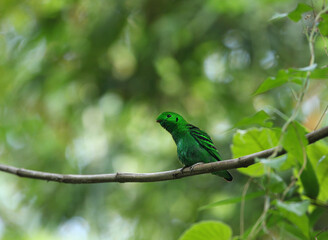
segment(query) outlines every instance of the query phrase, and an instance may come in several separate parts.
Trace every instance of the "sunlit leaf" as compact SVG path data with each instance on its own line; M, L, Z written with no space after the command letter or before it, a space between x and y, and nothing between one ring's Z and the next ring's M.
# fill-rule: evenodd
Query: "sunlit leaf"
M179 239L180 240L217 240L219 236L221 240L230 240L232 235L232 231L230 227L227 225L221 222L213 221L205 221L193 225L191 228L187 229Z
M313 8L312 7L308 5L303 3L299 3L296 8L296 9L289 13L288 16L290 19L296 22L297 22L302 18L302 14L313 10Z
M328 146L323 142L317 142L314 144L312 144L307 147L307 152L318 181L320 185L320 191L318 196L317 199L322 201L325 202L328 200L328 152Z
M311 77L314 78L324 78L328 77L328 70L320 69L316 67L319 66L315 63L311 65L301 68L291 68L287 69L279 70L276 76L277 77L270 77L265 80L258 88L255 92L254 95L260 94L275 88L279 87L284 84L289 82L298 84L302 84L302 83L305 78L308 71L312 71Z
M275 131L271 129L263 128L251 128L246 131L242 130L237 131L233 138L233 142L231 148L234 158L250 154L270 148L275 147L278 142L279 131ZM262 163L257 163L245 168L239 168L238 171L242 173L246 174L250 176L257 177L264 175L264 168Z
M246 117L241 120L237 123L236 123L234 127L242 127L252 125L257 125L265 127L270 127L272 126L272 122L269 121L271 117L263 110L262 110L249 117Z
M284 148L287 152L289 157L291 156L297 161L302 165L306 156L306 149L305 149L308 143L307 139L305 136L306 133L304 128L298 123L296 122L292 122L288 127L283 139L282 143Z
M282 69L284 70L279 70L276 76L277 77L270 77L265 80L258 88L253 95L257 95L281 86L286 83L290 82L298 84L302 84L302 80L305 76L305 72L298 69Z
M254 95L260 94L272 89L280 86L288 82L288 80L287 76L283 76L281 73L280 77L270 77L265 80L258 88L255 92Z

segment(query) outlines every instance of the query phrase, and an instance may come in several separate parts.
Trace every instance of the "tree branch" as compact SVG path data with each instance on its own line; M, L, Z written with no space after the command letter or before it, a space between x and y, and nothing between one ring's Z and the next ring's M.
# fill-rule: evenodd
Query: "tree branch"
M78 184L94 183L117 182L123 183L124 182L154 182L178 179L190 176L214 172L222 170L226 170L244 167L247 167L255 163L255 158L267 158L273 153L276 148L273 148L255 153L234 159L227 160L204 164L194 166L192 171L188 168L181 172L181 169L152 173L115 173L107 174L85 175L59 174L31 170L0 164L0 171L1 171L16 175L21 177L28 178L65 183ZM310 144L315 142L328 136L328 126L325 127L307 134L306 136ZM284 149L278 152L277 156L283 155L287 152Z

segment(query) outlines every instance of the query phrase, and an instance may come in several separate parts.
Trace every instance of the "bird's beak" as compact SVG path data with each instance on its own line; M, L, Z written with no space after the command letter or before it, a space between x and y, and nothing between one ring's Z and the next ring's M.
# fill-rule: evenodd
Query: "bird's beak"
M157 117L156 122L161 124L162 122L163 124L164 120L159 118L158 119Z

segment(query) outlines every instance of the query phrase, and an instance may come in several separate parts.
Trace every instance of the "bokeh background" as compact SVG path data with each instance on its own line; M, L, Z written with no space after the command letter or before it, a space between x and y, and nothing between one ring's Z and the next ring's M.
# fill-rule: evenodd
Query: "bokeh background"
M287 0L180 0L118 0L114 1L88 0L68 1L58 0L36 1L1 0L0 6L0 163L30 169L67 174L90 174L120 172L153 172L179 168L175 145L170 135L154 121L162 111L174 111L209 133L225 160L231 157L230 145L237 121L263 109L272 116L276 125L281 127L285 116L290 116L294 106L293 89L282 87L265 94L254 96L255 89L269 76L275 76L279 69L308 66L309 54L305 32L308 24L306 19L297 23L286 18L270 20L274 14L292 11L300 1ZM0 239L177 239L191 224L203 220L220 220L231 226L235 235L239 233L240 204L232 204L207 210L198 210L203 206L223 199L240 196L248 177L231 170L235 182L229 183L209 174L172 181L152 183L116 183L85 185L71 185L27 179L0 173ZM310 85L299 119L309 130L314 129L327 103L328 97L325 82L318 79ZM247 202L245 228L254 223L262 212L263 198ZM316 61L328 64L325 49L327 42L322 38L317 38ZM322 1L313 1L318 7ZM321 124L327 124L326 117Z

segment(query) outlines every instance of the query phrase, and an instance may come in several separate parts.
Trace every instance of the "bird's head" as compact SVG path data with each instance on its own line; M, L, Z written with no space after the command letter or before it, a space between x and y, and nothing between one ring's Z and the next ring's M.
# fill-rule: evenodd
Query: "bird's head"
M178 126L184 125L187 123L182 116L176 113L172 112L163 112L158 116L156 121L164 128L168 131L171 132Z

